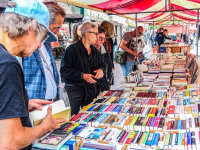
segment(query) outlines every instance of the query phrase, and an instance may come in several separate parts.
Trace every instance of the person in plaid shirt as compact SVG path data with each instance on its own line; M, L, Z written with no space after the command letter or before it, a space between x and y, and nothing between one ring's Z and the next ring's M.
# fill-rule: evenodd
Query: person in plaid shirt
M53 54L51 44L48 42L46 42L41 45L40 51L37 49L30 57L24 58L23 58L22 62L24 75L25 77L25 84L29 97L29 99L36 99L34 98L44 99L48 100L57 99L58 95L58 90L57 86L59 85L59 75L56 66L55 60ZM66 16L64 9L59 6L56 2L44 2L48 9L50 14L50 18L49 23L50 23L49 28L54 34L59 34L59 29L61 28L64 21L64 17ZM42 52L42 54L48 64L45 63L45 61L41 55ZM49 66L50 70L48 68Z

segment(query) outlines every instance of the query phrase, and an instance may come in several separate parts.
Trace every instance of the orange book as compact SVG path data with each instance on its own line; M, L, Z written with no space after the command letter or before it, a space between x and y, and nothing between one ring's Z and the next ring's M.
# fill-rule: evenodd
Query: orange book
M129 128L130 123L131 123L134 118L134 116L129 116L129 118L125 121L124 125L124 129L128 130Z

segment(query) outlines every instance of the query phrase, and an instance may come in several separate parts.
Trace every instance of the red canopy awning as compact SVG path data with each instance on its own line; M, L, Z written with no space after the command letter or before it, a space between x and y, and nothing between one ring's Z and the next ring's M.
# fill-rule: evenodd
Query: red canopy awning
M133 19L135 19L135 14L133 13L138 13L137 16L137 20L140 21L154 21L156 22L168 17L171 16L171 20L179 20L185 22L191 22L195 23L197 19L197 11L200 7L200 0L171 0L166 2L165 0L71 0L71 1L89 6L90 7L99 9L105 11L110 11L117 14L127 13L131 13L129 14L124 14L124 15ZM175 10L182 10L184 9L194 9L196 10L176 11ZM173 10L172 12L157 12L160 11L171 11L169 10ZM152 12L150 13L143 13L145 12ZM64 1L66 0L61 0Z

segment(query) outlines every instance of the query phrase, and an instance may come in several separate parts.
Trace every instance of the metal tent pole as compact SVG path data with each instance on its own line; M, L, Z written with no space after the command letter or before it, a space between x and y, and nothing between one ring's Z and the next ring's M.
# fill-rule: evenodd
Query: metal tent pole
M153 47L154 45L154 21L153 23Z
M136 29L136 52L138 49L138 38L137 40L138 36L137 35L138 35L137 31L138 33L137 28L137 12L135 15L135 19Z
M196 36L197 40L197 45L196 54L198 57L198 43L199 29L199 10L198 8L197 19L197 38Z

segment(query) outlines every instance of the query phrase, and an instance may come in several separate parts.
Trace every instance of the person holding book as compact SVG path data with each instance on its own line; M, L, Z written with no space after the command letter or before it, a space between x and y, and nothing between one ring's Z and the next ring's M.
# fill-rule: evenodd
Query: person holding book
M139 55L139 54L136 48L136 35L138 38L142 36L144 30L142 26L138 26L140 27L137 27L137 36L136 34L136 30L135 30L131 32L126 32L123 36L122 41L120 45L120 48L124 50L126 53L127 51L127 60L125 64L123 65L121 65L122 71L123 71L124 81L127 81L127 75L132 71L133 71L134 66L136 59Z
M25 86L24 75L21 67L18 61L15 56L23 57L27 57L31 56L33 52L38 48L36 47L41 47L41 41L48 40L46 41L53 42L57 40L57 39L54 35L49 29L49 12L46 6L40 2L36 0L15 0L11 2L8 2L8 6L5 11L0 17L0 57L1 55L0 64L0 110L0 135L0 150L16 149L31 150L32 148L32 143L38 138L50 131L51 132L59 127L57 124L67 121L62 119L60 120L54 120L52 117L52 110L51 106L49 106L47 114L40 125L31 128L31 123L29 117L29 112L33 110L37 109L41 110L43 104L49 104L53 103L44 100L34 99L29 101L29 98Z

